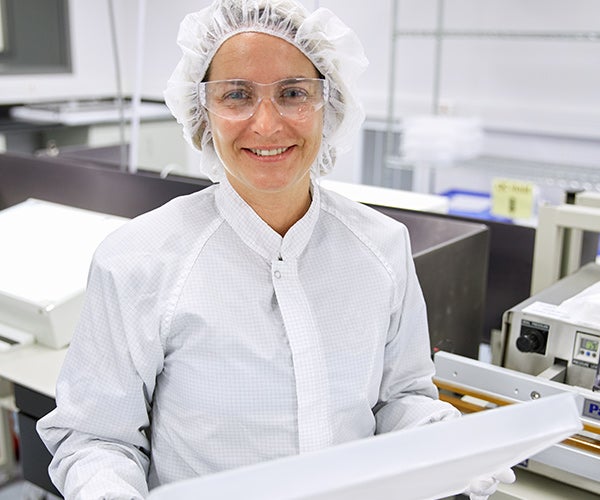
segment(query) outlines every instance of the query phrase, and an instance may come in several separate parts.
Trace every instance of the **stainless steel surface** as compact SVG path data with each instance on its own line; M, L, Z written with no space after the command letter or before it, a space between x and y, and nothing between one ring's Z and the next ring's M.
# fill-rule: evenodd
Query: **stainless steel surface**
M416 270L423 292L427 306L431 346L434 351L440 349L477 359L479 346L484 334L484 326L489 249L489 230L482 224L455 220L443 217L405 210L382 207L374 207L380 211L406 225L410 233Z

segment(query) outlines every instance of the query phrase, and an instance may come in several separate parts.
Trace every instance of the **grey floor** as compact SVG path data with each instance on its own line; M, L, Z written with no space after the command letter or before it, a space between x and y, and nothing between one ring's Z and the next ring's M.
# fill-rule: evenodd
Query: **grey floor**
M58 498L46 492L40 488L22 479L22 471L18 462L10 472L5 471L0 471L0 500L55 500Z
M58 498L53 495L48 494L39 488L30 483L24 481L20 480L14 480L7 483L0 487L0 500L53 500Z
M16 481L0 487L0 500L20 500L24 498L24 485L23 481Z

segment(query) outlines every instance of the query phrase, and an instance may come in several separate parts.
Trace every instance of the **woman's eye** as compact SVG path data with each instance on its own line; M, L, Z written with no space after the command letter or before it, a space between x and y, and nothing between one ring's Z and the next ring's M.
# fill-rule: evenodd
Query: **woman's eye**
M247 91L243 90L233 90L223 95L222 100L225 101L237 101L251 99L250 95Z
M291 88L285 89L282 93L282 98L288 100L303 100L307 98L309 94L305 89L299 88Z

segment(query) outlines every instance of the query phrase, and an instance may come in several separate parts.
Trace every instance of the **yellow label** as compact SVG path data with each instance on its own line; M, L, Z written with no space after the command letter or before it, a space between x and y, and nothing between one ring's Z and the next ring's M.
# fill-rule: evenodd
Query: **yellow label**
M492 189L492 215L521 219L530 219L534 214L534 184L529 182L519 181L507 179L494 179Z

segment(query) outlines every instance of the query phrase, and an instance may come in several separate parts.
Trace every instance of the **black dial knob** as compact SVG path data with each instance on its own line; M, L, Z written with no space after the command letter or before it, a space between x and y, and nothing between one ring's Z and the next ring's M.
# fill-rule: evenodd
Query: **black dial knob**
M522 352L529 353L542 353L545 351L546 337L539 332L535 330L526 330L521 332L520 336L517 338L516 343L517 349Z

